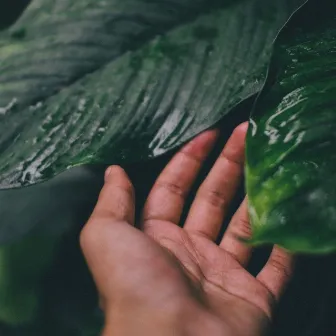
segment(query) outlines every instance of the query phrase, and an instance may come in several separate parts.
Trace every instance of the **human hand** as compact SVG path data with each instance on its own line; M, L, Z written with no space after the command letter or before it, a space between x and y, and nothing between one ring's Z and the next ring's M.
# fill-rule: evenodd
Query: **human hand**
M244 244L237 237L248 238L251 232L248 220L246 199L241 205L232 219L220 244L215 243L229 206L243 175L244 143L247 127L246 122L235 130L217 161L198 191L183 227L178 226L186 197L204 161L215 143L218 132L214 130L205 132L186 145L171 161L157 180L145 204L141 221L142 232L134 227L135 204L133 187L125 172L119 167L110 167L106 173L104 186L93 214L81 234L81 245L99 292L106 319L105 335L204 335L259 336L265 333L271 320L274 305L278 300L293 270L293 258L286 252L275 246L267 263L256 278L245 270L252 252L251 247Z

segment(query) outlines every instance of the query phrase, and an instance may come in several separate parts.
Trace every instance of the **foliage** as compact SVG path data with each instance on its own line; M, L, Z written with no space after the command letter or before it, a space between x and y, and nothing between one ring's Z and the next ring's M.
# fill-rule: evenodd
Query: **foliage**
M251 125L247 142L247 188L250 201L250 213L254 234L252 244L276 243L292 251L301 252L325 253L336 250L336 211L335 202L336 198L334 158L335 139L334 128L336 117L335 111L336 83L335 79L336 67L336 5L330 1L311 1L291 22L284 30L276 43L273 60L266 85L258 100L252 117L250 121Z
M215 123L231 111L235 105L259 91L262 86L273 40L281 27L303 0L242 0L238 1L172 0L151 1L141 0L90 0L72 1L34 0L16 24L0 35L0 188L10 188L29 185L43 181L73 166L89 163L121 163L152 158L176 147Z
M159 0L58 0L33 0L25 12L14 25L0 33L0 189L13 189L0 191L2 199L13 198L21 192L31 201L35 186L18 190L13 188L32 185L53 178L48 182L41 184L50 199L56 200L51 187L56 175L71 167L89 163L130 163L142 161L147 174L153 178L153 162L165 163L167 156L160 156L173 150L200 132L212 126L220 120L228 132L233 129L228 126L237 116L237 105L253 98L263 87L273 40L293 12L303 4L305 0ZM267 81L254 109L247 141L247 185L254 236L251 244L276 243L295 251L328 252L335 247L333 168L333 122L335 58L335 10L330 0L317 1L309 0L284 29L277 40ZM16 326L27 323L18 329L7 328L10 335L44 334L40 326L42 318L48 331L53 324L55 335L91 336L99 326L100 318L93 289L77 245L67 242L74 254L73 258L64 252L65 226L52 227L57 219L43 224L43 235L27 236L33 229L1 222L0 234L1 248L0 296L6 296L0 307L1 323ZM93 203L82 197L87 181L81 186L75 185L89 213ZM132 167L137 173L140 186L150 186L142 178L138 164ZM85 282L84 287L68 283L74 280ZM62 267L69 258L66 280ZM68 306L72 318L68 319L64 306ZM72 202L73 196L62 197ZM95 196L98 190L97 184L93 189ZM82 299L88 304L77 304Z

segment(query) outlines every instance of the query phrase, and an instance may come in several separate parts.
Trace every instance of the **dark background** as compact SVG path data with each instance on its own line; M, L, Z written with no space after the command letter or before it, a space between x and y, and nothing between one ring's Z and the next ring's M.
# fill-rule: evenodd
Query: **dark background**
M90 202L75 210L73 225L62 238L55 261L45 276L42 289L42 302L40 318L34 325L14 328L0 324L0 336L91 336L99 334L96 327L101 321L101 314L97 307L97 300L94 287L80 252L78 241L78 233L89 215L98 193L105 167L89 167L90 171L97 177L92 188L92 197ZM336 320L334 316L334 303L336 299L336 255L327 256L298 256L297 268L293 279L279 307L271 335L275 336L286 335L309 336L327 336L336 334ZM124 167L129 174L136 188L138 205L137 210L140 210L152 184L159 173L174 153L170 153L152 161ZM221 128L222 136L212 155L206 163L203 171L195 186L195 190L211 167L215 159L233 128L241 122L247 120L253 99L237 107L230 117L222 120L217 126ZM28 4L29 0L0 0L0 30L12 24ZM271 248L262 248L255 251L249 268L252 273L258 272L267 259ZM243 185L232 208L232 213L244 195Z
M28 4L29 4L30 0L0 0L0 30L5 28L12 24L16 19L22 12Z

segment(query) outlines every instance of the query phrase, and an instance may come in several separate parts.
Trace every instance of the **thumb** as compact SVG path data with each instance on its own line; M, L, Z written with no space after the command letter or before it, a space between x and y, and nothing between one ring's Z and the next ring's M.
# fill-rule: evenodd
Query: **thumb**
M133 225L135 209L134 194L133 186L124 170L117 166L112 166L107 169L105 176L105 183L95 208L89 220L83 229L80 235L80 244L86 260L98 287L106 287L111 268L108 273L107 267L115 264L114 259L119 255L118 250L119 242L124 240L125 232L131 228L128 224Z
M135 195L133 186L125 171L120 166L111 166L106 170L105 177L105 183L100 195L96 206L92 215L95 218L108 218L117 221L124 221L132 225L134 224L135 204Z

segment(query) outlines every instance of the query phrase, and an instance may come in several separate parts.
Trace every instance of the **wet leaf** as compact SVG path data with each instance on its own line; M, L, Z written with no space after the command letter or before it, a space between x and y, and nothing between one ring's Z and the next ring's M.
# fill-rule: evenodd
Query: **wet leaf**
M336 135L335 131L336 117L336 10L334 2L326 1L310 1L293 19L280 35L275 47L272 65L266 85L258 100L251 120L247 143L247 186L250 204L249 206L253 229L252 243L257 244L268 243L277 244L292 251L315 253L329 252L336 249L336 182L335 157Z
M19 21L9 30L0 35L0 188L10 188L30 185L50 178L70 167L90 163L119 163L144 160L157 156L180 145L219 120L241 101L259 91L263 83L272 43L279 29L303 0L252 0L232 1L174 0L154 1L142 0L108 1L98 0L69 1L34 0Z

